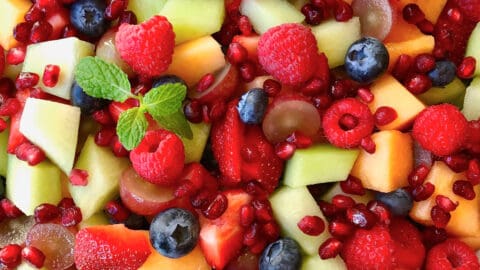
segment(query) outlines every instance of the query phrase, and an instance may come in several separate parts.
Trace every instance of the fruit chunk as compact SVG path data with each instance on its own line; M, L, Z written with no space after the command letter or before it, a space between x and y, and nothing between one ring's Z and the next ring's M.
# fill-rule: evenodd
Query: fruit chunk
M257 33L262 34L272 27L286 23L301 23L304 19L304 15L286 0L243 0L240 6L240 13L248 17L254 29Z
M355 200L355 202L360 203L366 204L370 201L375 199L374 193L370 190L366 190L366 193L363 195L355 195L346 193L342 191L340 184L340 182L337 182L328 191L321 196L321 199L327 202L331 202L334 196L339 194L348 196Z
M76 169L86 170L88 173L87 186L75 186L69 183L69 190L76 204L81 210L83 219L87 219L95 213L101 210L107 202L118 196L119 188L119 183L121 174L129 165L128 159L115 157L110 148L99 147L95 142L93 136L89 136L86 141L75 165Z
M175 47L172 62L165 73L175 75L183 79L189 87L194 85L206 74L213 73L223 67L226 63L220 44L210 36L207 36L189 41Z
M201 1L193 0L171 0L166 2L158 14L165 16L172 25L175 33L175 43L179 44L189 40L195 39L201 37L210 35L220 30L222 25L225 13L224 2L223 0L205 0Z
M201 122L203 123L189 123L193 134L193 138L189 139L184 137L179 137L182 141L184 146L185 156L185 164L193 162L198 162L200 161L208 139L211 127L211 125L207 123Z
M5 177L7 172L8 157L7 152L7 147L9 135L9 129L3 130L5 131L0 132L0 175Z
M476 67L475 70L475 75L480 75L480 49L479 44L480 46L480 23L477 23L477 24L470 36L467 44L465 56L470 56L474 57L477 61Z
M80 109L77 107L56 102L46 100L31 98L27 98L21 118L19 130L25 137L38 146L44 151L47 157L60 167L64 173L69 174L72 168L75 156L75 152L78 136L78 131L80 123Z
M374 100L367 104L373 114L380 107L385 106L393 108L397 114L397 118L386 125L378 126L379 129L383 130L396 129L400 130L406 127L413 121L417 114L421 112L426 106L421 102L412 94L399 82L392 76L388 74L386 74L374 81L370 88L371 91L374 96Z
M152 252L148 238L143 231L131 230L120 224L118 225L109 225L89 227L81 230L76 235L74 252L75 264L77 268L86 270L91 269L129 269L134 270L139 268L147 259Z
M304 217L308 215L313 216L317 216L325 220L325 219L320 209L312 196L306 187L299 187L293 188L286 186L282 186L269 198L272 208L273 214L275 218L280 226L284 236L288 236L297 241L297 242L305 253L312 255L316 254L318 257L318 248L326 239L330 237L328 230L326 230L318 236L311 236L304 233L298 228L297 223Z
M301 270L316 270L320 269L339 270L347 270L347 269L343 260L338 256L334 258L324 260L319 257L321 256L315 255L310 255L303 259Z
M410 134L394 130L384 130L373 134L371 137L376 146L376 151L371 154L362 149L352 169L351 174L361 180L364 187L372 190L384 192L389 192L408 185L407 177L413 168L413 142Z
M163 256L151 247L152 252L145 262L138 270L157 270L160 265L162 270L168 270L191 269L193 266L195 270L210 270L211 268L207 262L199 245L190 252L190 253L182 257L174 259Z
M466 86L459 78L455 78L452 82L447 85L443 87L432 87L427 91L421 94L416 96L419 100L428 105L433 105L443 103L451 103L459 107L462 107L465 94L466 94Z
M23 262L18 266L17 267L16 269L19 270L48 270L45 266L41 268L38 268L32 265L25 261L21 261Z
M286 164L286 168L283 183L288 186L293 187L299 187L319 183L331 182L345 180L348 176L359 153L359 149L342 149L326 144L318 144L305 149L297 149L291 159Z
M319 51L325 53L328 59L329 68L333 68L344 64L345 59L345 55L350 45L357 40L361 38L361 32L360 21L358 17L354 17L346 22L338 22L334 20L329 20L320 24L319 26L312 27L312 32L316 38ZM335 39L330 37L335 36Z
M467 200L453 193L452 188L454 182L458 180L462 180L466 179L465 173L455 173L444 163L440 161L436 161L433 165L424 183L430 183L434 185L435 189L432 195L426 200L414 203L413 207L410 212L410 217L415 221L421 224L428 225L432 225L431 214L432 207L436 205L436 195L444 195L454 202L458 202L458 206L454 211L450 212L451 217L446 227L447 232L460 237L475 236L480 235L480 210L479 197L477 196L472 200ZM480 186L474 186L475 194L480 194ZM467 226L464 224L470 224Z
M79 229L83 229L83 228L101 225L109 225L110 223L108 218L104 212L100 212L94 214L87 219L83 219L78 225Z
M60 97L66 99L70 99L70 94L74 79L74 69L80 59L87 56L94 55L94 45L88 42L83 41L75 37L72 37L28 45L22 72L32 72L42 76L45 66L49 64L58 65L60 68L60 73L58 82L54 88L46 87L40 79L39 81L39 86L46 92Z
M158 14L163 7L167 1L168 0L130 0L132 1L128 1L127 11L128 10L132 11L136 15L138 23L140 23L147 20L151 17Z
M466 89L462 112L468 120L477 120L480 116L480 109L477 104L479 104L480 100L480 77L476 77L470 84ZM480 60L479 63L480 65Z
M390 58L389 61L389 70L391 70L395 64L398 58L401 54L405 54L413 56L423 53L431 53L434 47L434 38L429 35L422 35L412 39L400 42L394 42L384 43L389 53Z
M48 203L56 205L62 198L60 175L60 169L47 160L44 161L34 166L29 166L27 162L22 161L18 159L13 155L8 155L8 163L6 187L6 197L12 201L21 211L27 215L32 215L35 209L39 204Z
M0 18L0 45L6 50L8 50L18 44L18 43L13 36L13 30L16 25L24 21L24 15L29 9L32 4L29 0L0 0L0 8L2 15Z

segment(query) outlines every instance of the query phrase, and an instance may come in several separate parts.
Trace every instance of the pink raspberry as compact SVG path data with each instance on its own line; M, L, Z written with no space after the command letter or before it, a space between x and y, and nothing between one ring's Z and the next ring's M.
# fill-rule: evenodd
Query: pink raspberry
M258 45L258 58L262 68L284 84L296 85L307 81L313 76L317 69L318 49L315 37L309 28L300 24L292 23L288 23L271 28L261 36Z

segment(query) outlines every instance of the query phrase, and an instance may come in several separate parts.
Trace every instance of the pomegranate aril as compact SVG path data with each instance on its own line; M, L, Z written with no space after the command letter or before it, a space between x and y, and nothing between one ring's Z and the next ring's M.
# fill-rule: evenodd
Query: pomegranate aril
M469 163L469 158L467 155L463 154L459 153L461 154L455 154L444 157L443 160L447 165L450 169L457 173L463 172L464 171L468 169Z
M15 151L16 157L21 160L28 162L29 166L34 166L45 160L46 158L44 151L37 146L29 142L24 142L17 147Z
M21 108L21 105L17 98L6 98L8 99L4 100L0 106L0 116L12 116L19 112Z
M92 113L92 118L97 122L102 125L107 126L112 125L115 123L110 113L107 108L99 110L98 110Z
M475 71L476 65L476 59L473 57L469 56L464 58L457 68L456 73L457 76L462 79L469 79L473 77Z
M237 42L233 42L229 45L226 56L230 63L235 64L233 65L239 64L243 62L247 59L248 55L248 54L247 50L239 43Z
M247 246L251 246L254 245L259 237L260 231L260 224L257 222L252 223L247 229L244 234L243 240L243 244Z
M272 79L268 79L264 81L262 87L269 97L273 97L277 95L281 90L281 84L277 81Z
M334 10L334 14L335 20L341 22L345 22L349 20L353 17L353 10L352 8L349 4L344 1L337 1L337 4Z
M455 210L458 205L458 202L454 203L451 199L443 195L437 195L435 199L436 204L443 210L447 212L450 212Z
M210 192L211 191L203 190L201 191L190 198L191 205L195 208L200 210L205 209L207 208L213 199L214 196L215 195Z
M106 146L110 145L111 142L116 133L115 128L113 127L102 127L95 135L94 140L97 145L102 146Z
M256 70L255 66L252 62L248 61L245 61L239 65L240 76L243 81L246 82L250 82L254 80L256 75Z
M452 22L453 23L458 23L462 21L463 20L463 16L461 11L457 8L449 8L447 11L448 20Z
M242 35L248 36L253 34L253 27L248 17L243 15L241 15L238 20L238 27Z
M17 77L15 83L17 89L21 89L30 88L34 86L38 83L40 78L38 74L30 72L21 72Z
M458 180L454 182L452 189L453 193L464 198L468 200L472 200L475 198L476 194L474 190L473 186L471 182L466 180Z
M374 100L374 96L371 92L369 88L362 87L357 90L357 96L365 103L370 103Z
M131 214L129 210L120 203L116 201L109 201L105 206L105 212L115 220L116 222L121 223L125 221L130 215Z
M405 87L409 90L412 94L417 95L421 94L425 92L432 87L432 83L430 78L426 75L417 73L418 74L413 74L407 77L404 82Z
M471 185L476 185L480 183L480 163L477 159L473 159L469 161L468 168L466 174L467 180L468 180L473 184Z
M213 83L214 83L215 79L214 75L210 73L206 74L199 80L196 89L198 92L202 92L209 88Z
M354 89L351 81L347 79L340 79L334 81L330 89L331 96L335 99L341 99L351 95Z
M436 205L432 207L431 212L431 218L433 223L435 227L441 228L445 228L449 221L451 217L450 213L447 212L443 210L440 206Z
M32 5L29 10L25 13L24 18L26 22L32 23L36 21L38 21L44 18L45 17L45 13L39 8L35 5Z
M73 206L73 207L62 209L61 214L61 222L63 226L67 227L74 226L81 222L82 220L82 216L80 208Z
M296 149L296 148L295 144L288 142L281 142L275 145L275 154L279 157L284 160L286 160L290 159L293 155Z
M336 214L340 212L340 210L338 209L332 204L322 200L321 200L317 202L321 210L325 217L330 218L334 217Z
M35 3L36 6L40 9L46 11L53 11L57 8L59 3L58 4L57 0L36 0Z
M3 210L6 216L10 218L16 218L23 215L23 214L20 209L17 208L9 199L5 198L0 201L1 208L3 209Z
M435 189L435 186L429 182L428 182L423 185L420 185L416 187L412 190L412 194L414 201L418 201L417 202L425 200L429 198L433 193Z
M392 75L398 80L402 81L407 75L409 73L410 69L414 62L414 59L409 55L405 54L401 54L398 58L396 62L392 71Z
M54 205L48 203L44 203L37 206L34 210L34 218L36 223L46 223L51 221L59 217L61 213L60 208Z
M435 58L433 55L424 53L416 56L414 62L415 60L415 66L418 72L423 73L429 72L430 71L435 68Z
M137 18L134 12L127 10L121 13L118 19L119 26L120 25L123 23L133 24L137 24Z
M371 154L373 154L376 150L376 145L371 136L368 136L361 139L360 146L367 152Z
M364 187L359 179L351 175L349 175L347 179L343 181L340 182L340 186L342 191L348 194L357 195L364 195L366 192Z
M434 29L434 24L431 22L425 19L416 24L416 25L420 30L423 34L430 35L433 33Z
M75 206L74 200L71 198L66 197L64 198L59 202L57 206L62 209L64 209L69 208Z
M66 25L64 29L63 30L62 37L64 38L77 36L77 30L71 25Z
M49 22L44 20L42 20L35 22L32 26L29 39L31 43L36 43L48 40L48 39L51 34L53 30L52 26Z
M70 173L69 177L69 181L72 185L77 186L86 186L88 183L88 178L89 176L88 171L80 169L74 168Z
M255 211L252 205L248 204L243 206L242 206L240 210L240 223L243 227L247 227L251 225L253 222L255 218Z
M125 9L127 5L127 1L125 0L111 0L104 13L104 17L108 20L113 20L117 19L120 15Z
M110 146L115 156L120 157L125 157L129 155L129 151L122 145L118 137L119 136L114 136L111 141Z
M45 256L42 251L37 248L33 246L27 246L22 249L21 254L22 258L24 259L31 264L38 268L42 268L44 265L46 257Z
M8 124L5 119L1 118L0 119L0 132L2 132L8 128Z
M225 114L227 107L225 102L215 102L214 104L210 106L208 113L208 117L212 123L218 120Z
M336 194L332 199L332 204L339 209L345 209L353 207L356 204L354 200L350 197L345 195L340 194Z
M379 221L380 222L387 225L390 224L391 219L392 215L388 206L387 206L381 202L376 200L373 200L367 203L367 209L376 215Z
M20 264L21 260L21 252L22 248L20 245L16 244L9 244L1 249L0 252L0 263L8 267L9 268L15 268Z
M318 25L324 19L323 12L317 8L317 7L312 4L305 4L301 9L302 14L305 16L305 22L310 25Z
M318 216L304 216L297 224L298 228L304 233L311 236L317 236L321 234L325 229L325 224L323 220Z
M377 220L377 216L368 210L368 209L361 207L356 206L351 208L347 209L346 213L346 217L349 222L356 226L360 228L370 228L374 226Z
M422 185L424 181L428 175L430 171L430 168L423 164L422 164L418 166L409 174L408 179L410 186L415 187Z
M205 217L209 219L215 219L219 217L224 213L227 208L228 204L228 200L224 194L220 193L218 193L213 199L208 206L204 209L202 209L202 212Z
M60 67L57 65L48 64L45 67L42 79L43 84L47 87L55 87L58 81L60 73Z
M287 142L295 144L296 148L302 149L303 148L307 148L312 145L313 142L311 138L305 135L298 131L294 131L286 140Z
M13 35L16 40L22 43L28 43L30 39L30 36L32 28L32 23L28 22L24 22L17 24L13 30Z
M416 24L420 22L425 19L425 15L422 10L421 10L417 4L411 3L412 4L407 4L403 9L402 11L403 19L409 23L412 24Z
M277 240L280 235L280 229L278 225L275 221L271 221L264 224L263 224L261 229L263 234L261 235L263 236L269 241L273 241Z
M273 220L273 216L272 211L270 204L268 200L261 200L257 199L252 201L252 204L255 210L255 216L258 221L263 222L268 222L272 220Z
M301 91L304 95L309 96L314 96L319 95L323 93L327 90L329 86L328 83L321 79L317 78L314 78L307 82L307 83L303 88L302 86Z
M329 238L321 244L318 251L320 258L324 260L335 257L339 254L343 247L343 245L341 241L335 238Z
M354 226L350 223L339 219L335 219L328 223L328 230L332 236L342 239L347 237L351 235L355 230Z
M15 85L13 81L9 78L5 77L1 78L0 79L0 94L4 95L8 97L9 97L13 96L15 89Z

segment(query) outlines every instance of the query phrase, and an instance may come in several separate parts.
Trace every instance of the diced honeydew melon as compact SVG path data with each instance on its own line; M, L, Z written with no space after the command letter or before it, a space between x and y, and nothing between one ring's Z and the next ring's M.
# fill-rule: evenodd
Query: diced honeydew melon
M296 9L301 10L301 9L305 4L309 3L309 0L289 0L289 1Z
M44 91L53 95L66 99L70 99L70 94L74 79L74 69L78 62L84 57L94 55L94 44L81 40L75 37L71 37L62 39L43 42L32 44L28 46L23 66L22 72L32 72L38 74L40 78L38 86L42 87ZM58 83L53 87L45 87L41 78L43 74L45 66L49 64L60 66L60 73Z
M359 149L341 149L328 144L318 144L305 149L297 149L291 159L287 161L283 183L288 186L293 187L298 187L320 183L333 182L344 180L347 178L352 168L359 153Z
M128 3L127 10L134 12L137 18L137 22L140 23L147 20L151 17L158 14L163 7L167 1L168 0L129 0Z
M110 224L109 220L105 213L106 212L101 211L101 212L96 213L91 216L87 219L83 219L78 225L79 228L78 229L80 230L84 228L93 226L102 225L106 225Z
M286 23L302 23L306 17L290 3L286 0L243 0L240 6L240 13L248 17L254 29L258 34L262 34L272 27Z
M464 106L463 105L463 98L465 95L466 86L460 79L456 77L452 82L447 85L443 87L432 87L427 91L421 94L416 96L418 99L427 105L433 105L443 103L450 103L460 107Z
M65 174L69 175L72 168L75 156L80 120L80 111L79 107L64 104L47 100L32 98L27 98L24 109L21 117L19 130L25 137L38 146L44 151L47 157L58 166Z
M206 123L201 123L195 124L189 122L193 134L193 138L191 140L183 137L180 137L184 145L185 155L185 163L200 162L201 158L207 142L210 133L211 125Z
M7 147L9 135L9 130L8 128L1 132L0 133L0 175L5 177L7 172L8 158L7 151Z
M464 100L463 109L462 111L467 120L477 120L480 116L480 77L476 76L467 88L466 91Z
M32 2L28 0L0 0L0 45L3 49L8 50L14 47L19 43L14 37L13 30L16 25L24 21L24 15L29 9L32 5Z
M224 0L168 0L158 14L165 16L172 25L175 33L175 43L178 44L201 37L210 35L220 30L224 19L225 13Z
M128 159L116 157L108 147L101 147L95 144L93 136L89 136L86 141L81 151L75 166L76 169L88 171L87 186L74 186L70 182L68 186L72 197L76 204L81 210L83 218L87 219L104 208L106 203L119 195L119 183L122 172L129 166Z
M361 27L359 17L352 17L348 22L338 22L332 19L324 22L311 28L314 35L317 41L317 44L319 51L325 53L328 59L329 68L332 68L343 65L345 61L345 56L348 49L352 43L361 38Z
M21 264L17 266L16 270L47 270L49 269L45 267L39 268L36 267L31 264L30 264L25 260L24 260L20 263Z
M269 198L274 216L281 228L283 235L291 238L297 241L303 251L307 254L318 256L318 248L324 241L330 237L328 230L317 236L311 236L304 233L298 228L297 223L304 217L308 215L317 216L325 220L323 214L312 196L306 187L301 187L293 188L286 186L282 186Z
M338 256L328 259L324 260L320 258L321 257L317 254L313 254L315 255L306 256L303 258L302 263L300 270L318 270L322 269L335 270L347 270L347 268L343 260Z
M480 27L480 23L477 23L477 24L470 36L467 44L466 51L465 55L474 57L477 61L475 72L474 74L476 75L480 75Z
M48 160L46 160L34 166L30 166L27 162L19 160L15 155L8 155L8 163L6 187L6 197L12 201L21 211L27 215L32 215L35 209L39 204L46 203L57 205L62 198L61 185L60 177L61 173L60 169Z

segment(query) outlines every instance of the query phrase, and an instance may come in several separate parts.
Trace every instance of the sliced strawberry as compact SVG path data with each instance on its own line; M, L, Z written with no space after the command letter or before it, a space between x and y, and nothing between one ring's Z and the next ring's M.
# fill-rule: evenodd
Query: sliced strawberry
M228 207L224 213L219 218L212 220L204 217L200 214L200 221L201 227L199 241L201 247L207 261L214 269L222 269L226 266L228 262L237 257L241 251L243 241L244 228L240 224L240 216L239 214L241 207L249 203L252 199L250 195L240 190L229 190L224 193L228 200Z
M425 258L425 248L422 242L421 234L415 226L407 220L402 218L395 218L390 225L390 234L394 242L394 249L393 254L395 263L397 268L406 269L420 269Z
M232 42L236 42L240 44L247 50L248 54L248 59L254 62L254 63L258 63L258 56L257 49L259 38L257 35L251 36L238 35L233 38Z
M75 243L74 252L75 264L78 269L86 270L109 269L117 269L132 270L137 269L142 265L151 253L149 240L147 234L141 231L130 230L123 225L110 225L94 226L82 229L77 233Z
M20 111L10 117L10 130L7 148L7 152L10 154L15 154L15 151L17 147L23 143L28 141L28 140L19 130L22 111Z

